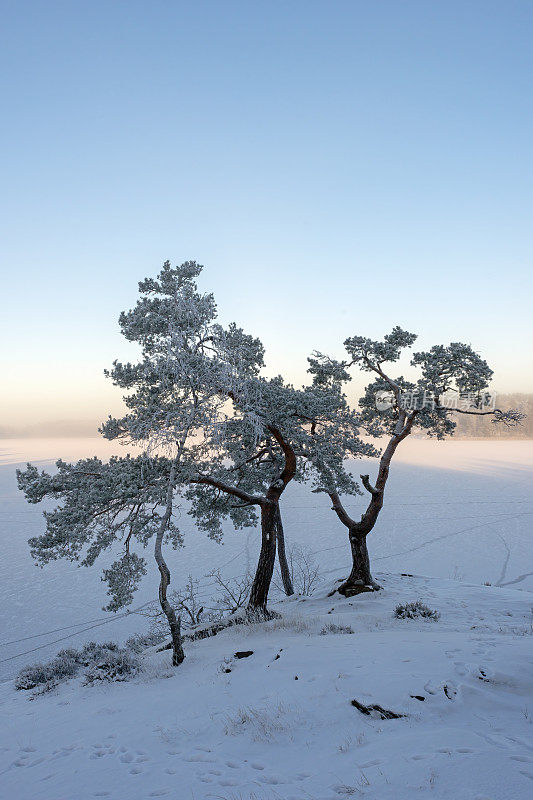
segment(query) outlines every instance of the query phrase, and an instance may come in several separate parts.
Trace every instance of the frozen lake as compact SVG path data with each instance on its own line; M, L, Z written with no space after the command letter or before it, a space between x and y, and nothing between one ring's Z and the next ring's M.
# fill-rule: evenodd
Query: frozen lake
M385 506L368 543L375 573L403 572L448 578L474 583L489 583L531 591L533 587L532 545L533 495L533 441L461 441L437 442L414 439L403 443L391 470ZM0 662L0 677L9 678L25 663L48 658L60 648L93 639L122 639L148 625L146 619L134 613L120 620L101 611L106 601L105 585L99 580L104 560L89 570L60 560L40 570L32 564L26 540L45 530L41 506L29 506L16 488L15 468L30 460L48 469L60 455L67 461L95 454L107 458L117 448L101 439L75 439L27 440L0 440L0 532L4 549L0 570ZM298 544L313 552L323 574L335 569L340 577L346 573L350 561L346 532L331 510L325 496L310 495L305 486L292 486L286 491L282 503L287 544ZM202 597L208 601L214 587L204 574L218 566L227 575L240 575L257 559L259 539L258 530L236 531L227 526L222 546L197 532L185 512L180 520L185 537L185 549L167 552L174 588L184 584L189 574L201 580ZM156 597L158 579L148 550L149 571L135 599L134 608ZM346 502L354 517L362 512L365 498L355 498ZM66 629L35 638L26 638L83 622L87 623L77 635ZM367 471L375 475L376 464L359 462L353 464L355 472ZM16 658L11 657L50 642L48 646ZM99 621L110 619L109 624L98 625ZM67 635L65 642L53 641Z

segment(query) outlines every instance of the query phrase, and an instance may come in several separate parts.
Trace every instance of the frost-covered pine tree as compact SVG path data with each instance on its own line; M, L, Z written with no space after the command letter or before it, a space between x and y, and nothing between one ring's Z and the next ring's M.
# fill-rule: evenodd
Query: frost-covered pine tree
M83 566L92 566L104 551L119 549L118 558L103 571L103 580L107 583L110 600L105 610L115 612L130 604L141 579L146 573L146 560L134 549L146 547L151 540L155 541L154 553L161 573L159 599L168 620L174 646L173 663L178 665L183 659L179 620L168 603L165 591L171 578L161 553L163 537L177 549L182 543L182 537L171 516L171 490L176 480L170 459L143 454L136 457L112 457L107 463L95 457L81 460L74 464L58 460L56 473L52 475L29 464L24 471L17 471L18 483L29 503L39 503L47 497L61 502L53 511L45 512L46 532L29 540L31 555L39 567L64 557Z
M352 557L352 567L349 577L337 590L346 596L379 589L372 577L366 539L375 526L384 501L384 495L392 459L400 443L417 430L439 439L452 435L456 424L453 419L456 414L490 415L493 422L513 426L519 424L524 415L516 411L503 411L494 407L493 400L487 390L493 373L485 361L468 345L460 343L433 346L429 351L414 353L410 363L420 371L415 383L400 377L391 377L388 365L398 361L403 350L415 344L416 336L396 326L381 342L358 336L350 337L343 343L349 357L341 362L316 352L309 361L315 384L319 386L341 385L350 378L349 369L355 365L362 371L375 374L374 380L368 384L359 402L361 426L377 440L387 437L388 441L381 454L375 483L371 484L369 474L361 475L361 480L370 497L367 507L359 520L350 516L341 500L342 488L335 485L334 476L323 470L323 484L316 490L328 493L339 520L348 528Z
M103 551L120 548L120 557L103 572L111 599L107 609L115 611L132 602L134 592L146 570L146 561L137 551L152 542L160 575L159 600L171 631L175 665L184 660L179 621L166 596L171 574L162 552L165 541L177 548L183 541L173 512L184 497L199 527L216 540L222 536L221 520L227 516L237 528L255 524L259 510L262 535L261 553L249 601L250 613L265 615L277 541L280 545L282 571L288 572L284 558L279 499L291 479L304 480L325 464L346 493L359 490L343 469L343 457L365 449L357 436L356 416L349 410L339 385L317 386L297 390L280 379L262 378L263 346L232 323L226 329L217 323L214 296L199 293L195 280L203 268L191 261L174 268L167 262L156 279L149 278L139 284L140 298L133 309L120 315L121 333L141 349L137 363L115 362L108 375L125 393L127 412L121 419L109 418L100 429L105 438L140 447L143 452L136 457L113 457L107 464L94 457L71 465L59 460L54 476L31 466L18 473L19 484L29 502L36 503L47 497L61 501L54 511L45 513L46 533L30 541L31 553L39 565L64 557L91 566Z
M373 453L373 448L359 439L357 416L349 409L339 384L317 385L296 389L281 378L267 379L260 376L254 376L243 379L229 379L226 391L232 403L232 412L224 424L223 433L210 443L211 453L216 451L217 441L220 447L220 457L203 466L203 471L191 480L191 488L188 495L192 503L191 511L200 526L216 534L225 515L235 513L235 508L253 515L255 507L259 512L262 538L260 556L250 595L249 612L255 616L268 616L267 602L275 561L277 543L284 542L280 537L281 518L280 499L288 484L293 480L302 482L311 479L317 487L325 469L344 493L357 493L360 489L345 470L344 464L346 457ZM287 568L281 560L282 571Z
M245 348L251 360L238 362L241 376L254 375L262 361L262 345L232 325L227 331L215 324L216 308L212 294L199 294L195 280L203 268L191 261L173 269L167 261L157 279L147 279L139 284L140 298L134 309L119 316L123 335L140 346L141 356L137 364L115 362L109 374L115 384L125 390L128 413L121 419L109 418L100 431L106 438L141 447L143 453L136 457L114 457L107 464L93 457L71 465L59 460L54 476L30 466L18 473L19 485L30 502L37 503L47 497L61 500L54 512L45 512L46 533L29 541L33 558L41 565L63 557L91 566L104 550L120 548L120 557L103 573L111 600L106 609L114 611L132 602L134 592L146 570L145 559L134 550L153 542L155 560L160 573L159 601L168 621L173 643L173 663L178 664L184 659L179 621L166 596L171 575L161 549L165 541L177 547L183 542L172 511L201 464L210 459L207 443L214 430L219 430L227 398L221 390L232 367L218 358L218 349L228 358L234 349Z

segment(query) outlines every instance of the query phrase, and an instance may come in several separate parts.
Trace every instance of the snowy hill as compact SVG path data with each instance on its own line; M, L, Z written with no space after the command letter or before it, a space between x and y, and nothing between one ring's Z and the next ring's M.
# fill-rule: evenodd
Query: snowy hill
M481 584L488 581L506 588L533 590L531 518L533 511L533 442L443 442L411 440L405 445L391 474L386 501L378 525L368 540L373 568L378 571L415 573ZM28 505L16 485L15 468L30 458L53 470L53 459L62 456L71 461L95 453L105 458L111 454L110 443L100 440L17 441L0 448L0 535L4 556L0 564L0 680L12 678L29 660L51 658L59 647L80 646L89 639L121 641L142 628L143 619L137 615L107 615L108 623L91 628L92 623L103 619L102 606L108 602L100 574L116 558L118 550L88 569L61 560L41 570L36 568L30 555L27 540L44 532L43 507ZM206 574L213 566L220 566L226 577L239 576L256 566L260 540L257 529L238 531L225 524L223 546L200 533L185 512L178 521L185 537L185 549L168 553L173 588L184 587L189 574L200 581L201 601L208 605L214 589ZM349 546L345 527L338 522L325 498L310 495L308 486L295 485L287 490L282 509L288 546L297 546L312 552L322 575L343 575L349 563ZM132 607L154 600L159 580L156 565L149 556L148 571ZM363 461L353 464L355 474L365 471L375 476L375 462ZM348 506L354 517L363 512L364 498L353 498ZM34 655L20 655L38 644L41 649ZM39 635L38 639L10 644L5 643ZM70 637L59 645L52 642L68 633ZM50 631L67 626L67 630L52 635Z
M530 595L513 589L478 586L443 579L377 574L385 590L348 600L328 594L340 574L323 583L311 598L288 598L272 606L283 616L278 621L230 628L215 637L186 644L187 657L182 667L171 669L169 652L146 652L143 673L129 682L86 686L77 677L52 692L29 701L29 692L15 692L11 682L1 685L0 784L3 798L23 800L83 800L95 797L135 800L156 797L207 799L332 800L350 796L379 800L421 798L452 798L456 800L525 800L533 791L533 678L530 671L532 619ZM396 619L393 612L397 604L418 599L440 612L440 620ZM377 711L366 715L352 705L353 699L366 706L376 705L405 716L384 720ZM245 657L234 657L238 651L254 651Z

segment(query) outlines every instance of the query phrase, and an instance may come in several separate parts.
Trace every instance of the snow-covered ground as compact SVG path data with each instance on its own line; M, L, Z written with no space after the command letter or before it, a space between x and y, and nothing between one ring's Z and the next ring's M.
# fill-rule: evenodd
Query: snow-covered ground
M449 441L443 443L414 439L403 442L391 471L385 506L375 530L368 541L374 568L394 573L404 572L480 583L489 582L524 590L533 590L532 542L533 500L533 441ZM27 662L51 657L60 647L77 646L90 639L123 639L148 625L145 619L136 615L118 618L101 612L107 598L100 577L104 560L88 570L60 560L41 570L32 565L26 540L44 531L41 506L29 506L16 488L15 469L29 459L50 469L60 455L69 461L95 454L106 458L118 447L99 438L78 440L70 439L0 441L0 534L3 556L0 563L0 679L10 678ZM259 540L257 530L235 531L227 525L222 546L197 532L185 512L179 521L185 534L186 548L169 554L173 587L183 585L190 573L201 581L201 599L207 603L214 590L213 581L203 576L214 567L221 567L225 575L239 575L256 562ZM331 511L325 496L310 495L304 486L290 486L281 501L288 544L298 544L312 551L322 573L335 567L341 576L346 570L349 558L346 531ZM154 598L158 580L150 552L146 554L150 569L135 600L134 608ZM346 501L355 516L361 512L366 497ZM375 472L375 462L356 462L353 470ZM30 639L26 637L80 624L79 635L70 628Z
M527 659L531 660L532 516L533 443L529 442L406 442L392 470L385 509L369 542L376 575L385 590L349 600L327 594L349 566L346 533L321 496L309 496L305 487L290 487L282 504L288 542L309 547L321 569L321 583L312 598L294 598L274 603L283 620L254 626L239 626L204 641L187 644L187 659L176 671L169 666L169 652L145 656L146 672L129 683L88 687L78 678L31 702L27 692L15 692L10 677L25 664L47 659L61 648L96 639L122 639L147 625L140 616L114 617L101 612L106 590L98 578L103 564L89 571L58 561L39 571L31 564L26 541L43 530L42 508L27 506L15 487L14 466L29 459L49 466L60 454L68 459L112 452L109 445L99 440L3 441L0 447L0 532L4 554L0 566L1 675L0 795L8 800L83 800L94 797L135 800L156 797L227 800L360 797L401 800L422 797L485 800L526 800L533 791L533 681ZM208 599L214 588L204 573L218 565L226 575L239 575L256 560L258 532L227 529L222 547L196 532L183 513L186 548L170 555L174 586L183 584L190 573L201 580L202 597ZM395 605L418 598L442 614L438 622L394 619ZM401 719L383 720L366 717L350 704L353 699L407 715ZM157 576L149 571L134 605L153 599ZM328 623L352 627L354 633L320 633ZM235 660L234 652L253 649L251 657ZM363 499L348 502L355 515L362 507ZM353 468L372 472L375 465L360 463Z
M15 692L10 682L0 686L2 722L0 737L0 785L7 800L80 800L97 797L134 800L157 797L198 800L336 800L350 796L378 800L429 798L466 800L527 800L533 790L533 678L530 671L532 618L530 594L514 589L479 586L453 580L378 574L385 590L349 600L328 594L338 576L334 570L310 598L288 598L274 605L283 618L260 625L236 626L208 639L188 644L185 664L172 670L168 652L145 655L146 673L126 683L84 687L77 677L50 694L29 701L27 692ZM394 618L395 605L418 598L441 613L440 621L403 620ZM385 720L364 715L351 704L354 699L366 705L378 704L405 717ZM354 632L322 632L331 625L350 627ZM235 658L236 651L254 651L247 658Z

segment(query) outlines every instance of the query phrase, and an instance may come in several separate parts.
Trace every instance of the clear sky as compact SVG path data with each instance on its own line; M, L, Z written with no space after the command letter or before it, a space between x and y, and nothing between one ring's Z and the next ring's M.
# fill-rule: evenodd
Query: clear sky
M397 323L420 334L420 345L466 340L490 361L499 391L532 391L532 284L533 2L510 0L314 0L116 1L2 0L0 33L2 186L0 219L2 376L0 428L38 424L44 420L99 420L118 408L116 391L102 376L103 368L131 351L118 335L117 315L135 302L137 280L158 270L163 261L197 260L207 267L201 285L216 294L222 321L234 320L265 341L270 372L281 371L298 382L305 378L306 356L314 347L340 354L342 339L355 334L380 336Z

